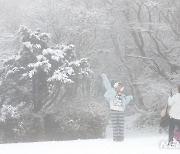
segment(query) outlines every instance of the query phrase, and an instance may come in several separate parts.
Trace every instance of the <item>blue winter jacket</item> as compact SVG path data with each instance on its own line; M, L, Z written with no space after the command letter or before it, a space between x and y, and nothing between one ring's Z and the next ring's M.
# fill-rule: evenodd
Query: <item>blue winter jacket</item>
M101 74L101 75L105 89L106 89L106 91L104 95L105 99L110 103L117 95L117 94L114 88L112 88L111 84L105 73ZM122 102L125 109L125 106L134 98L131 96L125 96L123 93L122 98Z

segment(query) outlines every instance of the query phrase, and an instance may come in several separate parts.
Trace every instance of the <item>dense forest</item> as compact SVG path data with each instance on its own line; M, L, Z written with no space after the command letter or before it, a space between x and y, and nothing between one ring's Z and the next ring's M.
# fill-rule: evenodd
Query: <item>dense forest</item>
M136 127L147 125L157 126L160 119L159 113L166 103L171 88L176 94L176 88L180 83L180 1L178 0L13 0L0 0L0 93L0 140L2 143L11 142L38 141L43 140L63 140L83 138L103 138L105 133L106 128L109 123L109 107L103 97L105 91L100 77L101 73L106 73L112 84L116 81L121 81L125 87L125 94L134 96L133 103L127 107L126 114L141 114L141 116L136 122Z

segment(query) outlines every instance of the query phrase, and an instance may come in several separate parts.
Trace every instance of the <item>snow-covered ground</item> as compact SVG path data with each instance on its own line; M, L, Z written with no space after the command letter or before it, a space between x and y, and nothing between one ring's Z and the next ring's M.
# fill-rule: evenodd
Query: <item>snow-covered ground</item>
M166 141L166 136L145 136L143 137L133 138L127 137L125 141L121 143L117 142L113 142L112 139L106 139L84 140L68 141L50 142L29 143L9 144L0 145L0 153L5 154L173 154L179 154L180 152L180 146L176 150L175 148L171 149L161 148L160 146L160 142L162 141Z
M180 152L180 145L176 145L176 146L172 148L168 148L166 145L167 139L168 139L167 134L158 134L158 132L154 129L156 128L149 128L143 131L142 130L138 130L126 129L125 134L125 138L124 142L113 142L112 137L112 132L111 127L108 127L107 132L107 138L105 139L94 139L86 140L64 141L60 141L43 142L29 143L7 144L1 144L0 147L0 153L3 154L173 154L179 154ZM126 128L130 128L129 124L131 124L130 119L126 124ZM126 118L131 118L132 120L131 116Z

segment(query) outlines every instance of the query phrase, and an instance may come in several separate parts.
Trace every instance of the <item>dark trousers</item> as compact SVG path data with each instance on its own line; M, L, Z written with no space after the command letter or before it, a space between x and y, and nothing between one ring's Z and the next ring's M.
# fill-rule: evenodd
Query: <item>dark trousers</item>
M124 139L124 120L125 122L124 118L125 120L124 116L124 112L119 111L111 110L111 120L113 131L113 140L118 141L123 141Z
M169 127L169 143L173 141L174 131L175 127L178 126L176 127L180 128L180 120L172 118L170 118Z

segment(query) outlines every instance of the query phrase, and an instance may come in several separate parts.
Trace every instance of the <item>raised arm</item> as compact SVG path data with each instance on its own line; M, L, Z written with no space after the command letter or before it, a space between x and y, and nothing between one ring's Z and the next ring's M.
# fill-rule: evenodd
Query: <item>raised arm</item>
M106 90L106 91L112 88L111 85L111 84L108 78L104 72L103 74L102 72L101 77L103 81L104 86Z

